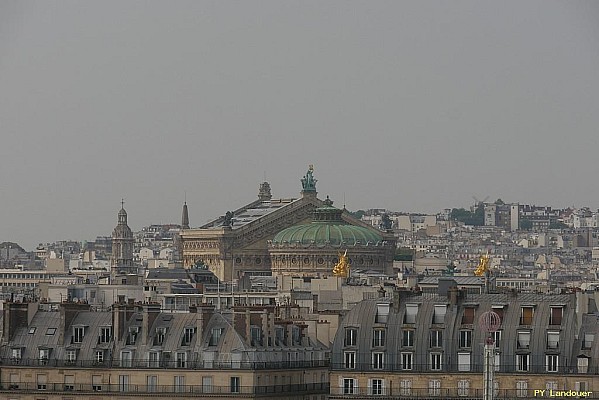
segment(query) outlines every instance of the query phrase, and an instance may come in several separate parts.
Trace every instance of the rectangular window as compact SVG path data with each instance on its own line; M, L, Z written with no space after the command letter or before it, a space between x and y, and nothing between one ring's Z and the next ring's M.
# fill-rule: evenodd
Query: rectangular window
M344 367L347 369L354 369L355 367L355 359L356 353L354 352L344 352Z
M230 392L233 393L240 393L240 377L230 377Z
M558 359L559 359L558 355L546 355L546 371L549 372L558 372Z
M433 324L443 324L445 319L446 312L447 306L445 305L435 305L434 307Z
M411 353L401 353L401 362L402 370L412 370L413 366L413 354Z
M160 353L157 351L152 351L148 353L148 366L151 368L156 368L160 367Z
M375 322L378 323L386 324L388 319L390 304L386 303L382 303L384 304L377 304L377 312L375 318Z
M528 385L527 381L517 381L516 384L516 393L517 397L527 397L528 395L527 391L528 387Z
M109 343L111 339L111 327L100 327L100 329L98 341L100 343Z
M501 354L499 353L495 353L494 358L494 371L499 372L500 370L500 364Z
M558 349L559 347L559 338L560 332L547 332L547 349Z
M584 333L583 349L591 349L592 345L594 341L594 334Z
M65 375L64 378L64 391L74 391L75 389L75 376L73 375Z
M345 330L344 345L345 346L356 346L357 340L357 329L355 328L348 328Z
M140 327L138 326L132 326L134 327L129 327L129 330L126 342L127 345L134 345L136 344L136 340L140 331Z
M458 353L458 371L465 372L470 371L471 367L471 354L469 353Z
M66 351L66 360L65 360L67 365L71 365L75 364L76 360L76 355L77 353L75 349L69 349L67 350Z
M372 379L370 385L371 390L369 394L372 395L383 395L385 394L384 389L384 380L382 379Z
M174 387L176 392L184 392L185 390L185 376L174 376Z
M465 306L464 311L462 318L462 324L472 324L474 323L475 313L475 308L473 307L466 307Z
M472 331L467 331L463 330L459 332L459 346L462 348L468 348L472 347Z
M189 345L191 342L195 332L195 328L190 327L186 327L184 330L184 332L181 345Z
M416 318L418 311L418 304L406 304L405 314L404 319L404 323L409 324L413 324L416 322Z
M262 331L260 327L252 326L250 330L251 341L252 345L262 345L263 341L262 340Z
M56 330L56 328L47 328L46 333L46 335L51 336L55 334Z
M428 385L428 392L429 396L440 396L441 388L441 381L439 380L429 380Z
M520 324L523 325L532 325L532 322L534 314L534 307L530 306L525 306L521 307L521 313Z
M413 347L414 345L414 331L412 330L403 330L402 339L402 345L405 347Z
M147 378L147 391L150 392L155 392L157 391L158 381L158 377L154 375L148 375Z
M493 339L495 348L498 349L500 348L501 338L501 332L499 329L498 331L492 332L491 331L491 336Z
M588 371L589 359L585 357L578 357L577 360L577 369L578 373L587 373Z
M209 346L214 346L218 345L220 338L222 334L223 328L212 328L211 332L211 336L209 340Z
M40 390L46 390L47 388L47 375L45 374L38 374L37 377L37 389Z
M102 350L96 350L95 353L95 362L98 363L103 363L104 359L104 351Z
M356 394L357 392L357 380L352 378L344 378L343 381L343 394Z
M176 362L177 368L187 368L187 353L185 352L177 352L176 355Z
M373 332L373 344L372 342L373 347L381 347L385 346L385 333L386 333L384 329L374 329Z
M83 341L84 333L84 327L82 326L77 326L73 327L73 343L80 343Z
M470 381L468 380L459 380L458 383L458 395L461 396L468 396L469 394Z
M547 381L546 384L546 390L558 390L558 383L555 381Z
M102 376L100 375L93 375L92 378L92 390L95 391L102 391Z
M132 365L132 355L130 351L122 351L121 354L121 367L131 367Z
M19 374L11 373L10 376L10 380L9 389L19 389L20 381L20 379Z
M430 369L433 371L440 371L442 368L442 354L440 353L431 353L430 356Z
M11 357L12 361L20 361L22 357L22 349L20 348L12 348L11 353Z
M575 382L575 391L588 391L588 382L584 381L579 381L581 382Z
M430 331L430 347L434 348L438 347L442 347L442 334L443 332L439 330L432 330L434 331Z
M550 315L550 320L549 324L552 325L561 325L562 321L563 313L563 307L559 306L560 307L550 307L551 312Z
M378 352L376 352L372 354L372 368L375 369L384 369L384 353Z
M408 379L402 379L400 382L400 395L405 396L410 396L411 394L412 385L412 381Z
M156 328L156 334L154 338L154 345L162 345L164 342L166 334L166 328L164 327L160 327Z
M516 357L516 370L519 372L528 372L529 370L529 355L527 354L517 354Z
M517 332L517 348L520 349L528 349L530 345L530 339L531 333L529 332Z
M212 393L213 389L213 385L212 376L202 376L202 389L203 393Z
M49 356L50 352L50 349L44 348L42 348L38 350L39 352L39 364L42 365L47 365L48 363Z
M119 391L124 392L130 391L129 390L129 375L119 375Z
M492 307L492 311L499 315L500 319L500 321L503 321L504 307L503 305L493 305Z

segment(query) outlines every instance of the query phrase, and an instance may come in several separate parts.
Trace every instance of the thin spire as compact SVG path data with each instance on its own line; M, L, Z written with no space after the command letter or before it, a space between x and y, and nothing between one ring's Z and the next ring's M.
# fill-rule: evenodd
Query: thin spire
M124 198L122 198L121 201L121 208L124 209Z

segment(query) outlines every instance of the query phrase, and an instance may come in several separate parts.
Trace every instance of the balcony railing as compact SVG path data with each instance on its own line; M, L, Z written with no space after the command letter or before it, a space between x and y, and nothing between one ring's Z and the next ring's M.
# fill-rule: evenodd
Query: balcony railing
M211 369L222 370L234 369L247 370L324 368L329 367L329 360L300 361L262 362L232 361L209 361L203 360L199 361L187 360L183 363L174 359L163 359L159 361L143 359L125 360L105 360L101 362L96 360L73 360L14 358L0 358L1 365L6 366L42 367L87 368L115 368L138 369L170 369L193 370Z
M387 399L391 398L396 399L437 399L443 400L466 399L470 400L483 398L483 389L459 388L394 388L391 391L389 388L337 387L331 387L329 399L374 399L378 398ZM545 387L534 389L496 389L494 392L494 399L501 400L512 400L540 398L574 398L599 399L599 393L591 392L587 391L585 395L578 396L572 393L574 390L565 396L557 394L565 390L555 390L551 393Z
M444 373L482 373L484 368L484 364L478 364L472 363L468 365L459 365L455 363L449 365L445 363L441 363L441 368L432 370L430 363L418 363L412 362L409 368L403 368L401 362L392 363L385 361L381 368L375 368L373 363L353 363L353 367L349 368L345 362L331 362L331 370L335 371L368 372L392 372L421 373L419 372ZM525 365L517 365L514 359L514 363L504 363L495 367L495 371L501 373L539 373L548 374L546 376L564 374L584 374L599 375L599 366L590 366L586 367L579 372L577 365L564 366L560 365L556 368L553 368L549 371L546 364L537 364L529 363Z
M0 392L34 392L38 393L49 392L82 393L121 393L126 392L145 393L149 394L153 393L208 394L249 394L258 395L262 394L270 396L274 393L283 393L287 392L317 394L328 394L330 389L329 383L292 384L286 385L252 386L225 386L203 385L138 385L124 383L116 384L81 384L47 383L41 386L34 382L0 382Z

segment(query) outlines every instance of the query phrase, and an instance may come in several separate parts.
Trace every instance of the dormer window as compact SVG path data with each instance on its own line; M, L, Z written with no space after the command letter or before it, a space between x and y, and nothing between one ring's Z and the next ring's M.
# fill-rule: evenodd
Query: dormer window
M164 342L166 334L167 329L164 327L159 327L157 328L156 329L156 335L154 340L154 344L157 345L162 345Z
M66 357L65 361L67 365L74 365L76 361L76 358L77 354L76 349L70 349L66 350Z
M218 345L218 343L223 331L223 328L212 328L211 335L209 342L209 346L214 346Z
M111 327L100 327L98 343L109 343L111 339Z
M251 342L252 346L259 345L257 344L262 345L262 331L260 327L255 326L251 326L250 330Z
M473 307L466 307L465 306L464 311L462 318L462 324L470 325L474 323L475 313L475 308Z
M185 345L185 346L190 344L195 333L195 328L191 327L187 327L183 329L185 330L184 331L182 340L181 345Z
M445 318L447 306L445 305L435 305L434 307L433 324L443 324Z
M404 323L409 324L414 324L416 321L416 316L418 312L418 304L406 304L405 314L404 319Z
M11 359L14 361L20 361L22 357L22 348L12 348L11 355Z
M527 349L530 347L530 343L531 333L529 332L518 332L517 335L517 349Z
M129 328L129 331L126 342L127 345L134 345L136 342L137 337L140 331L140 327L138 326L134 326Z
M563 307L561 306L551 306L550 309L551 311L549 324L552 325L561 325L562 321L563 313Z
M357 336L358 330L355 328L345 328L344 346L356 346L357 344Z
M594 334L585 333L584 336L582 347L584 349L591 349L592 345L594 341Z
M389 311L390 307L390 304L386 303L380 303L382 304L377 304L377 310L375 318L375 323L379 323L386 324L388 320Z
M73 343L82 343L84 337L85 331L85 327L83 326L74 326L73 329L73 335L72 339Z
M521 313L520 324L523 325L532 325L533 318L534 314L534 306L522 306L521 309Z
M46 365L48 362L49 357L50 353L50 349L46 348L40 348L38 352L38 357L40 365Z

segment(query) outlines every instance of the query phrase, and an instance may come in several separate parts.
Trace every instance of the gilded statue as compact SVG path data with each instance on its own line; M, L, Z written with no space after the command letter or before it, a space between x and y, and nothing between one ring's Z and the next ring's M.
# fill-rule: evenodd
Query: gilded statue
M489 256L490 255L486 254L480 256L479 263L474 273L477 276L484 276L489 270L489 265L488 267L489 261Z
M347 255L347 249L343 254L339 252L339 259L338 263L334 266L333 271L333 276L347 277L349 276L350 268L349 258Z

